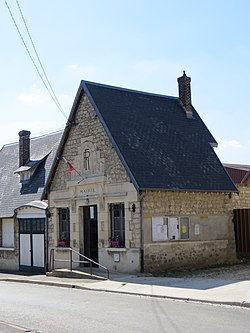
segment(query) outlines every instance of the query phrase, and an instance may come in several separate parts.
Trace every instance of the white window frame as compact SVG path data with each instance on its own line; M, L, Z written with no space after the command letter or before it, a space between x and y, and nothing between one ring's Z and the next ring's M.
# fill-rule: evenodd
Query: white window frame
M2 248L14 248L14 222L13 220L3 219L2 220Z

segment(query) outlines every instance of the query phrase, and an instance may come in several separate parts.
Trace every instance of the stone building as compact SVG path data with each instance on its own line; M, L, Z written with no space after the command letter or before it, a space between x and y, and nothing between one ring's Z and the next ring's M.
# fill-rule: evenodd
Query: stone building
M14 270L45 271L47 264L46 247L47 203L41 200L42 195L45 185L62 133L62 131L30 139L30 131L19 131L19 143L13 143L4 145L0 151L0 270Z
M80 85L65 129L45 192L45 198L48 199L50 214L48 221L48 248L70 247L110 269L122 272L136 273L141 271L159 273L172 269L194 266L199 267L235 261L235 246L231 208L232 192L238 192L213 150L217 143L191 104L190 79L185 73L178 79L179 97L172 97L120 88L84 81Z

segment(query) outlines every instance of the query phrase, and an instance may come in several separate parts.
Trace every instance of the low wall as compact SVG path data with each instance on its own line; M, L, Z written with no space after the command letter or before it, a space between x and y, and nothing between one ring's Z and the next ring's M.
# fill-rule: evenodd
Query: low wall
M9 249L5 250L2 248L0 248L0 270L16 271L19 270L19 262L17 254L16 256L16 251L12 250Z
M235 250L233 241L223 240L217 240L213 241L178 241L144 245L144 271L147 273L153 273L158 274L166 272L170 270L180 270L188 268L197 268L213 266L220 264L236 262Z

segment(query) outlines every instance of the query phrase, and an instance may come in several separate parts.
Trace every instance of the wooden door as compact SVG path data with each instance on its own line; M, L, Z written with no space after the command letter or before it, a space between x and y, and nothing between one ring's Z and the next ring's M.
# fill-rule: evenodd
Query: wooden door
M87 206L83 207L83 211L84 231L84 255L98 263L98 227L97 212L97 208L96 204L91 206Z

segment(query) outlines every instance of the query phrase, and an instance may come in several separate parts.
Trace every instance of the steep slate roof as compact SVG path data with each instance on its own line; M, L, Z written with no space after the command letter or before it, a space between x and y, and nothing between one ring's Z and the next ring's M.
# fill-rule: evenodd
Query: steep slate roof
M197 191L215 191L236 192L236 188L220 162L211 145L216 147L217 143L193 107L193 118L188 118L179 98L136 91L85 81L81 81L69 118L68 126L65 131L62 139L61 150L67 138L70 130L70 124L74 122L74 116L79 102L83 93L85 92L93 106L97 115L105 129L124 166L137 190L147 189Z
M61 131L30 139L30 161L41 161L35 172L29 182L22 184L18 175L13 173L19 168L19 144L17 143L4 145L0 151L0 218L12 217L16 208L35 200L40 200L47 179L62 135L62 131Z

